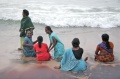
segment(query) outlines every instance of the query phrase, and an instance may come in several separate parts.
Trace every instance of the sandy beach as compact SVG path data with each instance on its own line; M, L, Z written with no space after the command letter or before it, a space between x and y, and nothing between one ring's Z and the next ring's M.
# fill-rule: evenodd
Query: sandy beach
M20 22L18 21L13 21L9 20L5 21L6 20L0 20L0 79L120 79L120 74L119 76L120 70L120 57L119 59L120 53L119 54L120 48L120 39L119 41L120 34L120 27L110 28L99 28L83 27L79 28L75 27L67 28L58 28L52 27L53 31L60 37L62 41L65 46L65 49L72 47L71 43L72 39L76 37L80 39L80 47L84 48L83 59L87 56L88 56L88 62L87 60L88 66L88 68L85 72L81 73L65 72L58 70L56 70L52 67L59 65L59 62L52 60L44 62L37 62L35 58L27 57L29 58L23 57L21 51L16 50L18 49L20 45L20 41L19 32ZM111 63L106 63L95 62L94 59L94 54L96 47L102 40L101 39L101 35L104 33L108 33L110 37L110 39L108 39L114 43L114 49L115 61ZM49 40L48 36L45 32L45 25L35 24L34 23L35 28L33 37L33 41L36 40L37 36L41 35L42 36L44 41L43 42L47 43L49 46ZM52 51L49 53L53 53L53 49Z

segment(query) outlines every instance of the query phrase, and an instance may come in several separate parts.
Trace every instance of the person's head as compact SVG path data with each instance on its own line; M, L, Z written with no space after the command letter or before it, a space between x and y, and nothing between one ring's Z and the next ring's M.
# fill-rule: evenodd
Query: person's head
M79 47L80 42L78 38L74 38L72 42L72 46L76 48L77 47Z
M110 49L109 39L109 35L107 34L102 34L102 40L107 43L106 44L107 49Z
M102 34L102 40L106 42L110 41L109 40L109 35L107 34Z
M43 41L43 37L42 36L38 36L37 39L39 48L41 48L41 44Z
M24 9L22 13L23 17L28 16L29 16L29 11L25 9Z
M45 28L45 32L48 34L51 34L53 32L50 26L46 26Z
M32 35L31 31L27 31L26 34L27 37L30 38L32 37Z

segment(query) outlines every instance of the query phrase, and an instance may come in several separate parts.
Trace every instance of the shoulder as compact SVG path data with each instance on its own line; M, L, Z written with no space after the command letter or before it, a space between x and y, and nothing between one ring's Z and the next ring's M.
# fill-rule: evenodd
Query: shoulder
M113 42L109 42L109 43L113 45Z
M54 38L56 37L56 35L53 31L49 36L49 37Z
M28 37L25 37L24 40L28 40Z
M97 45L98 46L99 46L104 43L102 42Z
M30 19L29 15L28 17L27 15L27 19Z
M46 43L42 43L42 45L48 45Z
M53 32L51 36L53 38L57 39L58 37L58 35L57 34Z
M24 40L24 42L29 42L29 38L27 37L25 37Z
M83 48L80 48L81 51L84 51Z
M38 46L38 42L34 44L34 48L36 48Z
M25 18L28 20L32 20L31 19L29 16Z
M113 47L114 49L114 45L113 42L109 42L109 43L112 49Z
M98 44L96 48L98 49L104 45L104 43L102 42Z
M57 33L53 32L52 31L51 36L55 36L56 34Z
M73 48L70 48L66 49L66 52L70 52L72 49Z

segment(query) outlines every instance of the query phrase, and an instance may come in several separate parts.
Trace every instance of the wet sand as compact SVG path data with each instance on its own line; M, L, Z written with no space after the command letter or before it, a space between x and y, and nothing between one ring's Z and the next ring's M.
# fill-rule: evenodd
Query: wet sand
M64 74L59 71L54 71L48 67L44 65L38 64L39 65L34 64L30 64L28 65L24 65L22 69L22 71L14 68L12 67L6 69L2 72L0 74L0 79L76 79L76 78L68 76L67 74Z
M99 65L89 73L92 73L90 74L89 79L120 79L120 74L119 76L120 71L118 70L120 70L120 66L118 65L114 66L108 65L110 66L103 66Z
M119 76L120 70L120 57L119 59L120 53L119 54L120 48L120 39L119 41L120 33L120 27L103 29L101 28L87 28L89 27L81 28L58 28L52 27L53 31L56 32L61 39L65 46L65 49L72 47L71 42L74 37L78 37L80 40L80 46L84 49L84 53L83 57L84 59L87 55L89 57L87 62L88 64L88 68L85 72L79 73L69 72L65 72L58 70L57 70L52 67L59 65L59 62L54 61L54 60L43 62L37 62L35 58L29 57L30 58L23 57L21 51L18 51L17 48L19 47L20 43L19 32L19 28L20 22L12 21L6 21L0 20L0 79L114 79L120 79L120 74ZM111 63L106 63L95 62L94 59L94 52L96 48L97 44L99 44L101 41L101 35L104 33L108 33L110 36L110 41L112 41L113 42L115 47L114 49L115 61ZM49 40L48 36L45 32L44 29L44 25L37 24L33 24L35 25L34 35L33 36L33 41L36 40L37 36L42 35L44 39L44 42L48 44L49 46ZM52 51L49 53L53 53L53 49Z

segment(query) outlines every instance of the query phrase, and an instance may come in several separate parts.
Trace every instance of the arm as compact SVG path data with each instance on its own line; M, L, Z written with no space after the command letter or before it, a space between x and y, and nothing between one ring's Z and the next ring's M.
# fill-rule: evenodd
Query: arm
M37 40L32 43L34 44L38 41Z
M61 65L53 67L56 69L60 69L61 67Z
M100 48L101 47L97 46L95 53L97 56L98 54L100 55L106 55L107 53L108 52L103 52L105 53L101 52L100 49ZM100 54L99 53L99 52L100 50Z
M48 49L48 52L50 52L50 49L52 45L51 41Z
M21 31L25 30L26 26L26 19L23 19L22 17L21 24L20 31Z
M95 55L98 55L99 50L99 46L97 46L95 53Z
M20 27L19 32L21 32L21 28Z
M49 53L48 49L49 51L48 46L48 45L46 43L46 48L48 53Z
M23 30L27 30L31 28L34 27L32 23L30 18L29 17L25 17L25 18L21 20L21 29L20 27L21 31ZM33 29L29 30L31 31Z
M55 46L57 44L57 41L55 37L52 37L53 41L54 42L53 45L50 44L49 51L51 51ZM51 47L52 46L52 47Z
M113 55L114 46L115 45L111 42L109 42L110 46L110 48L112 49L112 53Z
M38 54L42 53L40 50L39 52L35 52Z
M28 25L31 31L33 31L35 28L30 17L29 17L28 21Z
M31 44L27 44L27 42L25 40L23 43L23 46L32 46L30 47L34 46Z

